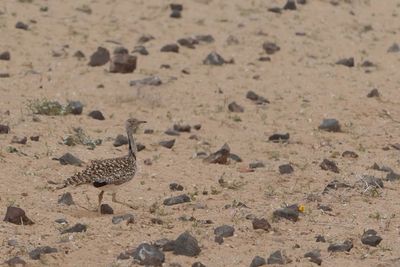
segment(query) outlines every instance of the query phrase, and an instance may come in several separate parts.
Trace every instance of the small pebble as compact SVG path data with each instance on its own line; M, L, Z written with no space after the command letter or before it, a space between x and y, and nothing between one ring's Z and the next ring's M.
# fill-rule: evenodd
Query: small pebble
M90 59L88 65L93 67L105 65L110 59L110 53L107 49L102 47L98 47L96 51L90 56Z
M20 144L26 144L27 142L27 137L23 137L13 136L11 142L11 143Z
M114 214L114 212L112 208L112 207L107 204L101 204L100 209L100 213L103 214Z
M128 144L128 138L124 135L119 134L115 139L112 146L117 147Z
M145 56L149 55L149 53L145 46L139 45L140 46L135 46L132 52L133 53L137 53L141 55L145 55Z
M28 30L29 27L28 24L24 23L20 21L19 21L15 24L15 28L24 30Z
M285 141L289 140L290 136L289 133L284 133L286 134L280 133L276 133L268 137L269 141L276 142L276 143L278 142Z
M277 264L281 265L286 264L291 262L291 260L286 257L285 253L281 250L277 250L271 254L270 255L267 260L267 264Z
M194 257L200 254L201 250L198 244L198 242L196 238L192 236L189 232L183 232L174 242L174 254L178 255L182 255L192 257Z
M8 134L10 132L10 128L9 126L0 124L0 134Z
M75 204L72 197L71 193L67 192L63 194L59 197L58 202L58 204L63 204L68 206L73 205Z
M87 226L83 224L79 223L78 223L73 226L62 231L61 234L71 233L86 232L87 230Z
M279 51L280 51L280 47L274 43L272 42L264 42L262 48L263 46L264 51L269 55L271 55Z
M279 166L279 170L280 174L290 174L294 172L294 168L290 165L292 164L284 164Z
M397 43L393 43L388 49L387 52L390 53L395 53L400 52L400 47Z
M165 260L165 256L163 252L162 252L156 247L146 243L141 243L136 249L133 254L133 258L141 265L150 266L162 266Z
M330 132L339 132L341 131L341 127L338 120L334 119L323 119L322 123L319 125L319 129L324 130Z
M191 201L189 196L185 194L181 194L183 195L180 195L168 198L163 201L163 204L166 206L170 206L179 204L189 202Z
M170 140L160 141L159 144L160 145L166 148L170 149L174 146L175 142L175 139Z
M105 120L105 118L101 111L97 110L95 110L91 111L88 115L90 117L97 120Z
M354 58L352 57L348 58L345 58L341 59L336 62L337 65L341 65L349 67L354 67L355 63L354 62Z
M8 207L7 208L6 213L3 221L4 221L19 225L23 224L24 225L33 225L34 223L32 220L27 217L25 212L23 209L16 207L10 206Z
M269 232L272 228L270 224L267 220L268 219L263 218L259 219L258 218L254 218L252 221L252 225L254 230L261 229L266 231Z
M255 256L252 260L251 265L250 263L250 267L257 267L262 266L267 264L266 260L265 259L265 258L259 256Z
M216 228L215 227L214 233L216 236L220 236L226 238L224 237L229 237L233 236L235 231L234 227L227 225L223 225Z
M182 185L176 183L172 183L170 184L169 185L169 189L172 191L183 191L183 189L184 189Z
M215 52L211 52L203 61L203 64L208 65L220 66L226 63L227 63L225 59L222 56Z
M152 76L138 80L133 80L129 82L129 85L132 86L142 86L146 85L151 86L158 86L162 84L162 83L161 79L157 76Z
M172 44L168 44L164 46L159 50L162 52L170 52L179 53L179 46L177 44L173 43Z
M235 102L231 102L228 106L228 110L232 112L235 112L240 113L244 112L244 108Z
M55 248L54 248L47 246L41 246L43 247L38 247L28 253L31 259L34 260L38 260L40 259L42 254L47 254L56 253L59 251Z
M134 215L130 214L124 214L126 215L121 215L113 216L112 219L112 223L114 224L118 224L122 222L123 221L127 221L127 224L135 222L134 221Z
M5 52L1 52L0 55L0 60L5 60L7 61L11 59L11 55L9 51L3 51Z
M353 244L351 240L347 240L342 243L336 243L330 244L328 248L328 252L343 252L347 251L348 252L353 248Z
M371 90L367 95L368 98L376 97L380 97L380 93L379 93L378 89L375 88Z
M311 251L310 251L304 254L305 259L306 258L309 258L310 262L312 262L318 265L321 265L322 262L320 250L316 249Z
M337 166L335 162L327 159L324 159L321 163L320 165L319 165L322 170L331 171L335 173L339 173L340 172L338 167Z
M250 163L249 164L249 168L253 169L260 168L264 168L265 166L265 164L261 161L255 160L257 161L254 161Z
M295 10L297 9L296 4L294 0L287 0L287 1L284 7L282 8L285 10Z
M83 104L79 101L69 101L66 107L67 113L74 114L74 115L78 115L82 114L83 110Z
M370 229L366 231L362 234L361 241L363 244L375 247L382 241L382 238L379 236L378 236L376 231L372 229Z
M358 158L358 154L356 152L352 151L345 151L342 153L342 157L347 158Z

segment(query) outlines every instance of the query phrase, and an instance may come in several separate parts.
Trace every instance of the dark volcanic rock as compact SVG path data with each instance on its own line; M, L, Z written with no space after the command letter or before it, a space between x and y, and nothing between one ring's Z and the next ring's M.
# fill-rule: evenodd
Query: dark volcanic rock
M105 118L101 111L97 110L95 110L91 111L88 115L90 117L97 120L105 120Z
M126 53L117 53L117 55L114 51L114 54L110 61L110 65L109 72L112 73L131 73L136 69L137 61L137 57Z
M179 132L173 129L167 129L164 133L171 136L179 136L180 134Z
M367 95L368 98L377 97L381 96L380 95L380 94L377 88L375 88L371 90Z
M183 5L181 4L171 3L170 5L170 9L172 10L183 11Z
M63 204L68 206L73 205L75 204L72 197L71 193L67 192L63 194L59 197L58 202L58 204Z
M334 172L335 173L339 173L339 169L334 161L328 160L329 159L324 159L319 166L320 166L321 169Z
M10 60L11 56L9 51L5 51L1 53L0 54L0 60L8 60L6 61Z
M11 258L6 261L5 260L5 264L6 264L11 267L24 266L27 264L24 260L17 256Z
M250 91L247 92L246 97L247 98L253 101L257 104L261 104L270 103L267 99L261 96L260 96L254 92L250 90Z
M343 252L347 251L348 252L353 248L353 244L351 240L347 240L342 243L336 243L330 244L328 248L328 252Z
M139 45L140 46L135 46L132 52L133 53L139 53L141 55L145 55L145 56L149 55L149 53L145 46Z
M232 112L236 112L240 113L244 112L244 108L240 105L235 102L231 102L228 106L228 110Z
M181 12L182 11L176 10L172 10L171 14L170 15L171 18L180 18L182 17Z
M179 44L179 45L189 48L194 49L195 47L199 42L195 39L191 37L186 37L188 38L182 38L177 40L177 41Z
M279 170L280 174L290 174L290 173L294 172L294 170L292 166L290 165L292 164L284 164L279 166Z
M363 244L375 247L382 241L382 238L379 236L378 236L376 231L372 229L370 229L366 231L362 234L361 241Z
M113 216L112 221L113 224L118 224L122 222L123 221L127 221L127 224L132 223L134 223L134 215L130 214L124 214L126 215L121 215Z
M39 260L42 254L43 254L57 253L59 251L55 248L54 248L47 246L41 246L43 247L38 247L31 251L29 253L30 258L34 260Z
M203 161L207 163L222 164L227 164L228 162L228 158L230 154L230 146L229 148L228 144L224 144L221 149L213 153L203 160Z
M334 119L323 119L322 123L319 125L319 129L324 130L330 132L339 132L341 131L341 127L338 120Z
M360 181L362 181L361 182L363 186L372 187L383 188L384 186L383 180L379 178L369 175L363 175Z
M287 1L284 7L282 8L285 10L295 10L297 9L296 4L294 0L287 0Z
M136 145L138 153L139 152L145 149L146 148L145 145L141 144L142 143L137 143Z
M129 82L129 85L132 86L142 86L146 85L153 86L158 86L162 84L162 83L161 79L157 76L152 76L138 80L133 80Z
M352 57L348 58L345 58L341 59L336 62L337 65L341 65L349 67L354 67L354 58Z
M40 136L38 135L32 135L34 136L30 136L30 140L33 141L37 142L38 141L39 141Z
M114 214L114 212L112 208L112 207L107 204L101 204L100 209L100 213L103 214Z
M229 159L234 161L237 162L241 162L243 161L241 157L236 154L232 153L229 154Z
M20 208L11 206L10 205L7 209L6 214L4 218L4 221L19 225L32 225L35 223L27 217L24 210Z
M323 211L327 212L332 211L332 208L328 205L326 205L318 203L317 208Z
M195 38L200 44L200 42L207 43L213 43L215 40L213 36L208 34L204 35L196 35Z
M142 44L143 44L150 41L155 39L152 35L148 34L146 34L142 35L138 40L137 43Z
M266 53L270 55L275 53L279 51L280 51L280 47L274 43L272 42L264 42L262 46Z
M257 161L250 162L249 164L249 168L253 169L260 168L264 168L265 166L265 164L261 161L255 160Z
M270 136L269 137L269 141L276 142L286 141L289 140L290 136L289 133L282 134L280 133L276 133Z
M250 265L250 267L257 267L262 266L267 264L266 260L265 259L265 258L259 256L255 256L252 261Z
M219 236L215 236L214 241L220 245L224 242L224 238L223 237L218 235Z
M86 232L87 230L87 226L83 224L79 223L78 223L73 226L62 231L61 234L70 233Z
M203 60L203 64L207 65L211 65L220 66L226 63L227 63L225 59L217 53L215 52L211 52L211 53L207 55L207 57Z
M150 266L162 266L162 265L165 260L165 256L163 252L162 252L156 247L146 243L143 243L138 246L133 254L133 258L141 265Z
M174 130L180 132L190 132L191 130L191 126L187 124L174 124L173 127Z
M78 58L76 59L81 60L85 58L85 54L81 51L80 50L76 51L73 55L73 57Z
M0 124L0 134L8 134L10 130L9 126Z
M268 8L269 13L270 12L279 14L282 13L282 9L279 7L270 7L272 8Z
M78 115L82 114L83 110L83 104L79 101L69 101L66 107L66 111L71 114Z
M174 146L175 142L175 139L171 139L173 140L160 141L159 144L160 145L166 148L170 149Z
M57 160L63 165L70 165L81 166L83 162L80 159L69 153L65 153L64 155L59 158L53 158L53 160Z
M15 28L24 30L28 30L29 27L28 24L24 23L20 21L19 21L15 24Z
M330 182L325 188L323 192L323 194L325 194L329 192L329 190L336 190L340 188L350 188L351 186L345 183L341 182L337 180L334 180Z
M321 257L320 250L317 249L310 251L304 254L305 259L306 258L309 258L310 262L316 263L317 265L321 265L322 261L323 260L319 257Z
M119 134L115 139L112 146L117 147L128 144L128 138L125 136L121 134Z
M106 64L110 59L110 55L109 51L105 48L101 47L98 47L96 51L90 56L90 59L88 65L93 67L97 66L101 66Z
M316 238L316 242L320 242L325 243L326 242L325 237L321 235L318 235L314 238Z
M252 225L254 230L261 229L266 231L269 232L272 228L270 224L267 220L268 219L263 218L259 219L260 218L254 218L252 221Z
M201 251L200 246L199 248L198 241L188 232L183 232L174 242L174 254L179 255L181 255L193 257L198 255Z
M184 187L183 189L183 186L177 183L172 183L169 185L169 189L173 191L183 191Z
M234 235L234 231L235 231L234 227L227 225L223 225L216 228L215 227L214 234L217 236L226 237L230 237Z
M391 171L386 175L385 180L389 181L393 181L400 180L400 174L398 174L392 171Z
M397 43L393 43L388 49L387 52L390 53L395 53L400 52L400 47Z
M152 244L155 246L162 249L162 251L173 251L174 249L175 240L165 239L167 238L163 238L158 240L157 240Z
M297 209L293 207L284 207L286 208L281 208L276 210L273 212L273 216L276 218L284 218L288 220L294 221L294 222L298 221L299 213L298 209Z
M23 137L13 136L11 142L11 143L22 144L26 144L27 140L27 137Z
M200 262L196 262L192 264L191 267L206 267L206 265L205 265Z
M286 264L291 262L291 260L287 258L284 252L280 250L277 250L271 254L267 260L267 264L279 264L281 265Z
M342 153L342 157L347 158L358 158L358 154L353 151L345 151Z
M179 46L177 44L173 43L172 44L168 44L164 46L159 50L162 52L170 52L179 53Z
M191 201L189 196L185 194L181 194L183 195L180 195L168 198L163 201L163 204L167 206L170 206L187 202L189 202Z

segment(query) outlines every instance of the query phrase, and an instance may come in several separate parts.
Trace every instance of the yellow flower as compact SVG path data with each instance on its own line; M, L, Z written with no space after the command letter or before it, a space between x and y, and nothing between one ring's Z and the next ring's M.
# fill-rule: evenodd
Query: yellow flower
M305 211L305 206L303 204L299 204L301 205L298 205L298 211L302 213Z

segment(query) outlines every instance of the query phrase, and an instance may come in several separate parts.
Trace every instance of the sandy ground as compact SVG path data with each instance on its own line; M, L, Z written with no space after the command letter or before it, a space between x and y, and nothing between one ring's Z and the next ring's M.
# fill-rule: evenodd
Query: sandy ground
M312 249L321 249L322 266L398 266L400 255L398 246L400 219L399 182L387 182L374 196L360 188L341 189L322 195L324 187L335 178L353 185L366 173L383 179L387 173L370 169L373 164L389 166L395 171L400 171L399 152L390 145L400 142L400 96L398 75L399 53L387 53L388 48L398 40L400 6L396 0L339 0L335 1L311 0L294 11L285 10L280 14L269 12L270 7L283 7L286 1L263 1L181 0L184 8L180 19L170 18L169 2L152 0L68 1L0 1L0 52L10 51L11 61L0 60L0 73L10 73L10 78L0 78L0 123L10 126L10 134L0 134L0 215L4 216L8 205L20 206L35 223L31 226L22 226L0 221L0 261L19 255L30 266L130 266L133 260L116 260L119 254L142 243L164 238L174 239L186 230L199 240L202 251L198 257L177 256L166 251L165 267L175 262L187 267L197 260L208 266L248 266L256 254L266 258L277 249L282 249L292 261L288 266L314 266L302 255ZM138 154L141 171L133 181L120 189L118 197L137 206L136 211L114 203L107 194L104 201L113 207L116 214L133 213L135 224L111 224L112 215L100 215L75 205L69 207L57 203L58 196L69 191L78 205L92 209L96 207L98 191L89 186L53 191L47 181L61 181L82 168L63 164L51 159L69 152L86 162L125 155L128 146L114 147L113 140L119 134L124 134L124 121L131 116L149 121L144 128L154 129L154 134L144 134L143 127L135 137L147 148ZM143 34L151 34L155 39L144 44L150 54L146 56L138 55L138 66L133 74L109 74L108 66L88 67L89 58L99 45L113 51L117 42L131 51ZM85 104L83 115L50 116L33 115L28 102L44 98L65 104L69 100L78 100ZM207 164L191 157L196 151L214 152L224 144L228 143L232 151L244 160L240 163L231 162L227 165ZM211 34L216 42L197 45L195 49L180 47L179 53L161 53L159 48L178 39L198 34ZM85 145L65 146L61 140L80 125L89 137L102 139L103 143L90 151ZM299 221L273 220L272 212L286 204L303 203L306 208ZM181 192L171 192L168 186L173 181L185 186L183 192L192 196L192 202L169 207L163 206L162 201ZM201 130L171 138L163 133L175 123L202 124ZM87 232L60 235L61 226L53 221L64 217L72 225L82 223L88 226ZM235 234L220 245L214 242L214 228L223 224L235 226ZM383 239L377 248L363 245L359 239L365 229L375 229ZM233 58L235 63L218 66L203 65L203 59L214 50L228 60ZM156 74L164 83L159 86L130 87L129 81L143 78ZM342 133L321 131L317 128L324 118L337 118L342 126ZM248 214L268 218L274 231L253 230ZM46 245L57 248L60 252L41 256L41 260L30 260L28 252L37 247ZM353 239L353 250L345 253L328 253L328 244ZM261 45L266 41L275 42L280 48L268 62L258 61L259 56L267 56ZM259 106L244 97L249 89L270 100L270 104ZM319 165L325 157L338 163L340 174L322 170ZM289 143L267 143L269 134L290 132ZM183 215L212 220L214 224L206 225L178 220ZM237 171L256 159L267 165L248 173ZM352 68L335 64L340 58L354 57L356 65ZM291 163L295 171L288 175L280 175L278 165ZM244 107L244 113L231 113L227 107L233 100ZM101 110L107 119L101 122L86 115L95 109ZM27 145L10 144L13 136L28 136ZM171 150L159 146L158 141L177 138ZM227 182L239 185L234 189L222 188L217 180L222 176ZM350 149L360 156L356 159L342 158L341 153ZM367 92L378 87L381 98L366 98ZM317 204L329 204L334 211L325 213L317 208ZM244 202L249 207L223 208L229 203ZM16 21L28 23L29 30L15 29ZM79 61L72 55L80 49L87 57ZM373 62L377 67L367 68L360 66L365 59ZM85 4L91 8L91 15L77 10ZM325 235L326 243L314 242L317 234ZM235 44L226 43L230 35L239 41ZM34 134L41 136L37 143L28 139ZM152 218L162 219L163 225L151 223ZM153 165L143 165L144 159L152 159ZM191 134L196 134L200 140L188 139ZM53 52L61 51L61 57L53 57ZM19 153L8 153L10 145ZM10 239L16 240L18 245L8 245ZM170 64L170 69L160 68L161 64ZM47 12L40 11L40 7L49 7Z

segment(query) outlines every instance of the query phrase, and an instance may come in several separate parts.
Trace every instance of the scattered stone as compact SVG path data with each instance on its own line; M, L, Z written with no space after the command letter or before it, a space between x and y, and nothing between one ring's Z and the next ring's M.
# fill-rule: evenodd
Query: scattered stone
M285 10L295 10L297 9L296 4L294 0L287 0L287 1L284 7L282 8Z
M153 134L154 132L154 130L152 129L145 129L144 132L144 134Z
M321 235L318 235L314 238L316 238L316 242L326 243L324 242L326 242L325 237Z
M112 146L117 147L128 144L128 139L125 135L119 134L115 139Z
M221 56L217 53L216 52L212 52L203 60L203 64L208 65L220 66L228 62Z
M380 97L380 94L377 88L375 88L371 90L367 95L368 98L376 97Z
M294 172L294 168L290 165L292 164L284 164L279 166L279 170L280 174L289 174L293 172Z
M110 65L109 72L112 73L131 73L136 69L137 63L137 57L132 55L130 55L127 53L116 53L114 50L114 54L110 61Z
M358 154L356 152L352 151L345 151L342 153L342 157L347 158L358 158Z
M379 178L369 175L363 175L360 181L361 181L364 186L368 187L383 188L384 186L383 180Z
M160 141L159 144L160 145L166 148L170 149L174 146L175 142L175 139L171 139L173 140Z
M250 265L250 267L257 267L262 266L267 264L266 260L265 259L265 258L259 256L255 256L252 261Z
M221 236L215 236L214 241L220 245L224 242L224 238Z
M114 212L111 206L107 204L101 204L100 209L100 213L103 214L114 214Z
M27 217L24 210L20 208L11 206L9 206L8 208L7 206L6 214L4 218L4 221L19 225L32 225L35 223Z
M271 55L279 51L280 51L280 47L274 43L272 42L264 42L262 48L263 46L263 48L267 54Z
M179 136L180 134L179 132L173 129L167 129L164 133L171 136Z
M328 252L343 252L347 251L348 252L353 248L353 244L351 240L347 240L342 243L336 243L330 244L328 248Z
M162 252L156 247L146 243L143 243L138 246L133 254L133 258L138 261L139 265L152 266L161 266L165 260L165 256L163 252Z
M223 225L216 228L215 227L214 234L217 236L226 237L230 237L234 235L234 231L235 231L234 227L227 225Z
M12 267L22 266L26 266L27 263L24 260L17 256L11 258L4 262L9 266Z
M71 233L86 232L87 230L87 226L83 224L79 223L78 223L73 226L62 231L61 234Z
M261 161L255 160L257 161L250 162L249 164L249 168L253 169L260 168L264 168L265 166L265 164Z
M364 68L372 67L376 67L376 65L372 62L368 60L365 60L361 65L361 67L366 67Z
M290 136L289 133L282 134L280 133L276 133L270 136L269 137L269 141L271 141L277 143L282 141L286 141L289 140Z
M267 260L267 264L279 264L281 265L286 264L291 262L291 260L287 258L284 252L280 250L277 250L271 254Z
M170 184L169 185L169 189L172 191L183 191L184 187L183 189L183 186L177 183L172 183Z
M27 140L27 137L23 137L13 136L11 142L11 143L22 144L26 144Z
M336 62L337 65L341 65L349 67L354 67L354 58L352 57L348 58L345 58L341 59Z
M261 104L270 103L267 99L261 96L260 96L254 92L250 90L250 91L247 92L246 97L247 98L253 101L257 104Z
M330 132L339 132L341 131L341 127L338 120L334 119L323 119L322 123L319 125L319 129L324 130Z
M101 111L97 110L95 110L91 111L88 115L90 117L97 120L105 120L105 118Z
M254 230L261 229L266 231L269 232L272 228L270 224L267 220L268 219L263 218L259 219L260 218L254 218L252 221L252 225Z
M271 58L267 56L261 56L263 57L259 57L258 60L258 61L263 62L270 62L271 60Z
M29 27L28 24L24 23L20 21L19 21L15 24L15 28L24 30L28 30Z
M395 149L398 150L400 150L400 143L393 143L395 144L391 144L390 146Z
M14 247L18 245L18 241L14 239L10 239L7 241L7 245L12 246Z
M269 10L267 11L274 13L281 14L282 13L282 9L279 7L272 7L267 9Z
M300 4L305 5L307 2L307 0L297 0L297 3Z
M162 52L170 52L179 53L179 46L177 44L173 43L172 44L168 44L164 46L159 50Z
M179 255L181 255L193 257L198 255L201 251L200 246L199 248L198 241L188 232L183 232L174 242L174 254Z
M47 246L41 246L43 247L38 247L31 251L29 253L30 258L34 260L38 260L40 259L42 254L47 254L56 253L59 251L55 248L54 248Z
M124 214L126 215L121 215L113 216L112 219L112 223L114 224L118 224L122 222L123 221L127 221L127 224L134 223L134 215L130 214Z
M137 143L136 145L138 153L139 152L145 149L146 148L145 145L141 144L142 143Z
M80 159L69 153L65 153L64 155L59 158L53 158L53 160L57 160L63 165L69 165L80 166L84 163Z
M306 258L309 258L310 262L316 263L317 265L321 265L322 261L323 260L319 257L321 257L320 250L316 249L313 250L308 252L304 254L305 259Z
M11 59L11 56L9 51L3 51L5 52L1 52L0 55L0 60L7 60L7 61Z
M182 17L181 12L182 11L176 10L172 10L171 14L170 15L171 18L180 18Z
M196 130L200 130L202 126L201 124L196 124L192 127Z
M109 51L105 48L101 47L98 47L96 51L90 56L90 60L88 64L88 65L93 67L97 66L101 66L106 64L110 59L110 55Z
M11 76L9 75L11 74L7 73L0 72L0 78L8 78Z
M390 172L386 175L385 180L389 181L393 181L400 180L400 174L395 173L395 172L392 171Z
M75 114L73 115L78 115L82 114L83 110L83 104L79 101L69 101L66 107L66 113Z
M191 130L191 126L187 124L174 124L173 127L174 130L180 132L190 132Z
M73 57L78 58L76 59L81 60L85 58L86 57L84 53L81 51L80 50L76 51L73 55Z
M131 258L132 254L128 252L122 252L117 256L117 260L127 260Z
M137 42L140 44L143 44L150 41L155 39L152 35L148 34L145 34L143 35L139 38Z
M339 169L334 161L328 160L329 159L324 159L320 165L319 165L322 170L331 171L335 173L339 173Z
M330 206L321 204L318 203L317 208L325 212L329 212L333 210L332 209Z
M297 208L291 207L283 207L285 208L281 208L274 211L273 214L274 218L284 218L288 220L294 221L294 222L298 221L299 214L299 210Z
M185 194L181 194L183 195L180 195L168 198L163 201L163 204L167 206L170 206L187 202L189 202L191 201L189 196Z
M234 161L237 162L241 162L243 161L242 158L237 155L233 153L230 153L229 155L229 159Z
M75 204L73 200L72 196L70 192L67 192L63 194L59 197L58 202L58 204L63 204L68 206L73 205Z
M397 43L393 43L388 49L387 52L390 53L395 53L400 52L400 47Z
M145 55L145 56L149 55L149 53L145 46L139 45L140 46L135 46L132 52L133 53L139 53L141 55Z
M240 105L235 102L231 102L228 106L229 111L233 112L237 112L240 113L244 112L244 108Z
M90 15L92 13L92 9L87 5L85 4L81 6L76 8L76 10L87 14Z
M323 194L325 194L329 192L329 191L333 189L334 190L336 190L340 188L350 188L351 186L345 183L341 182L338 181L338 180L334 180L330 182L325 188L323 192Z
M183 5L181 4L171 3L170 5L170 9L172 10L183 11Z
M213 43L215 40L213 36L211 35L196 35L195 38L200 44L200 42L207 43Z
M382 238L379 236L378 236L376 231L372 229L370 229L366 231L362 234L361 241L363 244L375 247L382 241Z
M158 86L162 84L162 83L161 79L157 76L152 76L138 80L133 80L129 82L129 85L132 86L142 86L146 85L153 86Z
M0 134L8 134L10 130L9 126L0 124Z
M191 37L186 37L188 38L181 38L176 41L180 44L179 45L192 49L193 49L196 47L194 46L200 43L195 39Z
M68 224L68 221L66 219L60 218L61 219L56 219L55 222L59 224L66 225Z
M175 240L171 240L164 238L157 240L152 244L155 246L162 249L162 251L173 251L174 249Z
M230 146L229 148L228 144L224 144L221 149L211 154L206 158L203 161L207 163L220 164L227 164L228 162L228 158L230 154Z
M191 267L206 267L206 265L205 265L200 262L196 262L194 263L193 263Z

